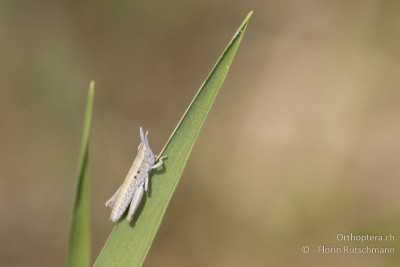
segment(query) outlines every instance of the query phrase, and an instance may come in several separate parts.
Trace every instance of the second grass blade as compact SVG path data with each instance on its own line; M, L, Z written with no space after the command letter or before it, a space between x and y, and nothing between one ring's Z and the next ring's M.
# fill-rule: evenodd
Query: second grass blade
M80 155L80 159L78 165L78 173L74 204L71 225L68 258L68 267L80 267L89 266L90 260L89 220L88 195L88 150L90 126L94 94L94 82L92 81L90 85L86 107L85 118L83 128L83 132Z
M152 175L151 189L152 193L151 197L142 202L136 215L135 215L133 224L124 219L117 224L95 262L95 266L141 266L143 263L150 248L170 200L178 183L191 151L197 138L208 113L231 64L239 45L251 14L250 12L239 28L195 97L160 154L161 155L168 155L168 159L164 161L165 172Z

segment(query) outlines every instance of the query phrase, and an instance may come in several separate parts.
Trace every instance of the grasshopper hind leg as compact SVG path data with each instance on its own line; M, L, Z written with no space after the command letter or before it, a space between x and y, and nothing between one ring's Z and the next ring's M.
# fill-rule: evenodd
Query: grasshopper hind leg
M127 214L127 219L128 221L132 221L133 217L134 214L141 201L144 191L144 185L142 184L141 183L133 195L132 200L130 206L128 216Z

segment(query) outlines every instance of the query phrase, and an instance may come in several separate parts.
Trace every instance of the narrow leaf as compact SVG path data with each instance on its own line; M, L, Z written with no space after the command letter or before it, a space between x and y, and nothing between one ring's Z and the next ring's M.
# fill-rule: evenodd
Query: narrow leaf
M78 165L78 171L74 205L73 210L70 234L68 261L68 267L80 267L89 266L90 262L89 226L88 193L88 150L90 126L93 103L94 91L94 84L93 80L90 84L87 101L83 128L83 132L80 155L80 159Z
M143 263L150 248L165 212L183 171L186 163L203 124L222 83L226 75L237 50L251 14L249 13L207 78L196 95L192 102L166 144L160 155L168 155L168 158L164 162L165 171L151 174L151 197L143 199L138 211L135 215L132 224L123 218L115 227L97 259L94 266L141 266Z

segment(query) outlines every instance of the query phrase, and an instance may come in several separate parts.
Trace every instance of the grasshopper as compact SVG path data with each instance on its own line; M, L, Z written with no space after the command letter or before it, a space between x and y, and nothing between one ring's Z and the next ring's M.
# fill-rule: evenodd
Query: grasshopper
M141 142L138 147L138 153L123 183L109 200L104 205L112 209L110 220L114 222L118 221L124 213L130 203L129 211L126 220L131 221L136 210L143 196L144 191L148 192L149 176L150 171L159 167L163 164L163 159L168 156L164 156L160 157L158 163L155 164L156 158L149 145L148 140L148 132L147 130L144 136L141 126L140 129L140 134Z

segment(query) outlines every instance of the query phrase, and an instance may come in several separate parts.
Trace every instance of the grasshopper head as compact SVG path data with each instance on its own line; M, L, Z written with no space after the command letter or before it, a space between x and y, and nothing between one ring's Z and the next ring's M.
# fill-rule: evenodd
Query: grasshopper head
M140 126L140 131L141 143L139 146L139 152L140 150L141 145L143 150L144 155L148 162L152 165L155 163L155 156L151 149L149 145L148 138L148 130L144 135L142 129Z

